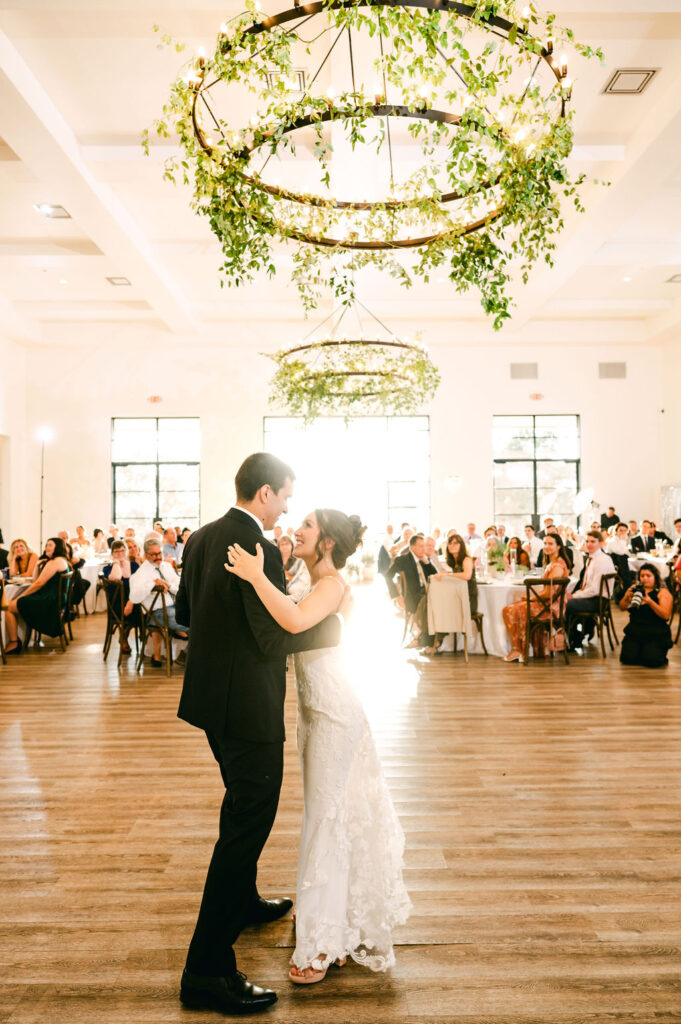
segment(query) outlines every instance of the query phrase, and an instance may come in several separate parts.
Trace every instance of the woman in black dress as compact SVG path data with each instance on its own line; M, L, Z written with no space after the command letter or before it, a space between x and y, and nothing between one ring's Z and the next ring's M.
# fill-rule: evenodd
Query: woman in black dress
M56 637L60 632L60 610L58 606L58 598L59 576L70 569L66 544L60 537L47 539L44 553L37 566L37 577L24 593L11 601L5 613L5 622L9 642L6 648L6 654L19 654L22 646L17 633L17 616L23 618L29 628L47 636Z
M671 593L663 586L657 567L646 562L639 570L639 579L624 594L619 604L622 610L629 610L630 620L624 631L620 660L622 664L658 668L667 665L667 652L672 646L671 630L668 621L672 611L673 599Z

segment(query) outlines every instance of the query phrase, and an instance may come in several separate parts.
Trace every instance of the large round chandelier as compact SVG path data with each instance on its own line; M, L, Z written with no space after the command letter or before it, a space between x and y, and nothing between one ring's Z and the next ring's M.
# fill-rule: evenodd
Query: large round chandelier
M271 383L271 402L285 406L290 413L303 416L307 423L322 415L389 414L414 412L432 398L440 382L440 374L418 338L412 340L395 334L359 300L355 299L349 304L338 307L294 345L268 356L278 365Z
M225 280L238 286L260 272L274 273L277 244L287 244L293 260L293 277L308 309L314 306L324 285L330 281L338 298L351 298L355 272L368 264L384 268L406 283L445 270L460 292L475 286L498 326L508 314L507 284L515 261L525 277L537 257L551 261L555 232L561 228L561 198L576 198L581 179L570 180L565 164L572 144L568 47L589 58L597 51L575 44L570 30L558 28L554 15L540 16L532 5L519 9L515 2L431 0L317 0L265 15L249 0L246 11L221 26L213 54L198 53L173 85L171 98L155 128L162 136L176 131L185 154L166 174L181 172L194 187L194 209L207 217L223 248Z

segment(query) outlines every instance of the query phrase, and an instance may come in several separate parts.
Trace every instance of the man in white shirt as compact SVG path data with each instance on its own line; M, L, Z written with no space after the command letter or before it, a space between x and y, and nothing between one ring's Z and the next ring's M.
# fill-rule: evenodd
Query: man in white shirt
M442 573L447 570L440 560L436 551L436 541L434 537L429 536L425 538L425 543L424 560L429 564L433 566L438 573Z
M174 599L179 587L180 579L170 563L164 560L159 542L152 537L144 541L145 560L137 571L130 577L130 600L135 604L142 604L145 609L149 610L158 590ZM169 630L184 638L188 637L188 629L176 620L174 600L169 603L166 597L166 610ZM153 667L161 667L161 636L155 630L152 634L153 652L152 662ZM159 625L163 626L163 614L160 601L158 601L151 616Z
M605 548L606 553L610 555L628 555L629 551L628 529L625 523L620 522L616 527L614 536L610 537L607 542Z
M540 554L543 550L543 541L537 537L533 526L529 524L524 527L526 542L523 546L523 548L529 556L531 567L535 568Z
M581 650L584 637L593 635L593 619L576 618L579 613L590 612L597 613L599 606L599 593L602 576L616 571L611 557L602 550L602 538L600 529L589 531L586 537L586 547L587 555L583 569L576 587L567 597L565 616L570 648L574 650Z
M681 518L677 518L674 522L673 552L675 556L681 555Z

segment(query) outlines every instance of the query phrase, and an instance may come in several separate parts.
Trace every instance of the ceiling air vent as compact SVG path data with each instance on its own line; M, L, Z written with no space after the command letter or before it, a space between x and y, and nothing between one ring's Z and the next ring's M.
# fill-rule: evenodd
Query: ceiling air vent
M510 375L511 379L538 379L538 363L510 363Z
M681 273L678 273L671 276L666 282L667 283L681 284Z
M624 69L617 69L611 77L603 90L605 94L616 95L638 95L644 91L659 69L649 69L628 68Z
M626 362L599 362L598 366L600 379L618 379L626 378Z

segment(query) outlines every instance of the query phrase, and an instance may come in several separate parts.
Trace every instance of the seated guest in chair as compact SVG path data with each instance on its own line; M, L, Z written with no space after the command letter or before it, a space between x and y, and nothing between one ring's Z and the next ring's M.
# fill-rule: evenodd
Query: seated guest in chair
M531 568L529 555L524 549L521 540L516 536L509 539L504 555L504 565L506 569L510 568L513 560L513 553L515 553L515 562L518 567L522 567L528 570Z
M634 574L629 567L629 544L628 529L625 523L619 522L615 528L614 536L610 537L605 545L605 551L611 558L617 570L621 583L622 590L620 590L619 595L630 587L634 579Z
M424 559L428 564L432 565L436 572L441 573L445 571L445 567L440 560L437 553L437 542L434 536L425 537L425 546Z
M122 615L124 619L124 634L121 640L121 646L124 654L130 654L131 650L128 640L128 635L136 623L136 607L130 599L130 580L132 576L139 568L139 563L128 558L128 546L125 541L118 540L113 543L111 547L112 562L102 568L102 574L108 579L114 581L123 580L124 604L123 609L117 609L117 613Z
M478 598L477 583L475 575L473 558L467 553L466 544L462 536L454 532L448 534L445 560L446 564L445 571L437 574L436 579L441 580L449 580L458 579L467 582L470 611L471 617L477 613ZM433 638L431 646L425 651L429 654L436 654L440 648L445 636L439 634Z
M607 513L602 513L600 519L601 528L608 529L616 525L621 521L613 506L608 506Z
M177 533L175 529L171 527L165 530L164 535L164 541L162 550L164 559L172 562L174 566L178 566L182 562L183 545L178 540Z
M106 536L101 528L96 528L93 532L93 548L95 554L104 554L108 553L109 549Z
M406 582L406 593L398 597L398 602L409 614L414 614L419 633L416 639L412 640L408 646L411 648L427 646L433 642L427 631L427 614L426 581L427 577L436 573L435 568L425 560L425 542L423 534L414 534L409 541L409 552L396 557L388 570L387 577L393 581L398 572L404 573Z
M654 552L656 548L655 531L652 523L644 519L641 523L640 533L631 537L631 551L635 554L650 552Z
M159 541L152 537L144 541L145 561L130 578L130 599L133 604L141 604L148 610L151 606L158 590L170 595L171 601L166 600L166 610L169 630L184 639L188 637L188 629L176 620L174 601L181 580L169 562L164 560ZM153 653L151 664L155 667L161 667L161 637L159 632L152 632ZM158 625L163 626L163 611L158 601L151 616Z
M666 544L672 544L672 541L664 531L660 529L658 529L656 523L651 521L650 526L651 526L652 534L656 542L656 543L660 541Z
M681 555L681 517L674 520L674 534L672 554L675 558Z
M602 549L601 528L587 532L586 547L587 556L576 587L567 597L565 613L569 642L571 650L581 650L584 637L593 635L593 619L576 618L578 613L587 612L598 613L601 576L616 572L613 561Z
M524 529L526 540L523 546L529 557L531 566L534 568L540 555L543 550L543 541L536 536L535 530L532 524L527 524Z
M5 624L9 641L6 650L6 654L20 654L22 646L17 631L17 616L23 618L29 628L51 637L59 636L61 631L60 612L57 601L59 576L70 568L66 545L60 537L54 537L46 542L44 555L36 566L37 577L22 594L10 601L5 613Z
M523 661L527 629L527 602L524 598L502 608L502 616L511 638L512 649L503 659L508 662ZM547 533L544 539L544 561L542 578L547 580L569 578L570 572L568 557L561 537L556 533ZM536 639L532 637L535 656L545 657L545 630L541 627ZM539 601L533 600L530 605L532 616L537 616L541 612L541 618L548 618L548 611L542 611L542 606ZM561 596L558 592L551 606L552 615L559 616ZM548 596L551 588L547 586L540 593L541 597Z
M32 577L38 562L38 557L36 553L31 550L25 540L21 539L17 539L12 542L10 549L9 562L8 568L10 577Z
M638 665L651 668L658 668L668 665L667 652L672 646L671 632L668 620L672 613L673 599L671 594L662 584L660 574L656 566L646 562L639 570L639 578L624 594L619 605L620 609L629 611L630 619L624 630L620 659L623 665Z

